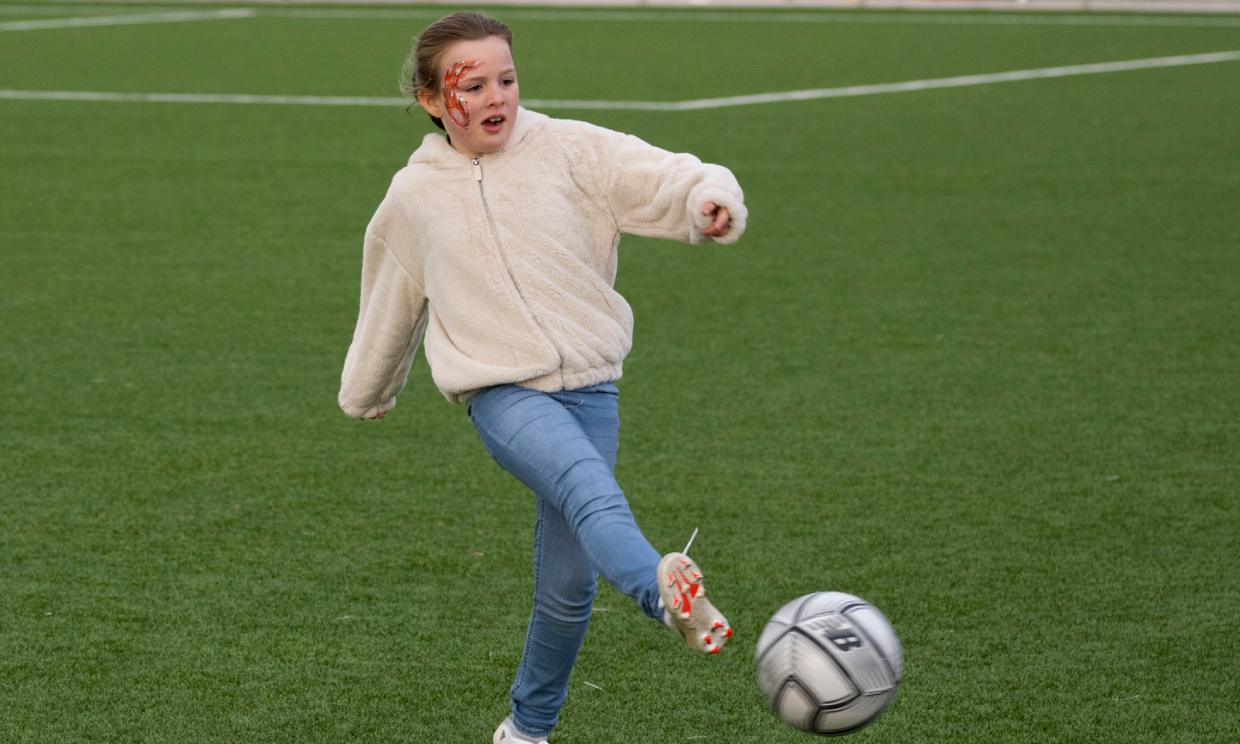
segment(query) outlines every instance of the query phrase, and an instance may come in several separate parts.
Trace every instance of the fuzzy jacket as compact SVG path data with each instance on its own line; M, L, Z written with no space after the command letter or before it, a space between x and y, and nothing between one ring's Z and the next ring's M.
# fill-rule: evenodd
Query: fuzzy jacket
M613 289L621 233L700 243L712 240L700 231L711 222L701 211L708 201L730 210L732 230L716 242L733 243L744 232L747 214L741 189L730 171L687 154L673 154L630 136L578 121L556 119L519 108L511 138L502 150L472 159L452 148L441 134L429 134L395 178L365 232L359 317L345 362L338 402L346 415L373 419L394 407L422 339L435 385L449 401L463 402L480 389L509 382L548 392L582 387L618 379L631 344L633 317L629 304Z

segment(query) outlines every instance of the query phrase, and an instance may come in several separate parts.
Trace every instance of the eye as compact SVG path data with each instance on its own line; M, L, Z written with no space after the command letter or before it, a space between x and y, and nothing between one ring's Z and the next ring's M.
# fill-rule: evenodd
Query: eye
M506 88L516 83L516 78L505 78L502 83Z
M483 87L479 84L475 84L468 86L465 90L468 92L478 92Z

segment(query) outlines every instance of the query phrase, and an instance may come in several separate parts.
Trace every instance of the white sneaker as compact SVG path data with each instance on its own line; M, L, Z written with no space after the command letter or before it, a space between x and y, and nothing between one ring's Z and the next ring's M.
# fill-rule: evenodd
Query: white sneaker
M547 738L531 738L520 733L516 728L510 715L498 727L493 736L493 744L548 744Z
M701 571L695 562L683 553L669 553L662 558L658 565L659 591L669 625L679 631L691 648L704 653L717 654L734 633L726 619L706 598L706 592Z

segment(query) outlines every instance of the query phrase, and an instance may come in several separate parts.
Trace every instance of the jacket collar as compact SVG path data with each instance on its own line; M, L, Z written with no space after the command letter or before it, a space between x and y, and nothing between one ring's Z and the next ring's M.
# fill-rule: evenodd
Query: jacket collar
M408 164L423 163L439 169L459 167L469 164L470 158L452 147L444 134L436 132L425 135L420 147L413 152L409 159ZM483 155L486 160L500 162L507 160L522 150L532 138L532 133L550 117L518 106L512 135L504 148L496 152Z

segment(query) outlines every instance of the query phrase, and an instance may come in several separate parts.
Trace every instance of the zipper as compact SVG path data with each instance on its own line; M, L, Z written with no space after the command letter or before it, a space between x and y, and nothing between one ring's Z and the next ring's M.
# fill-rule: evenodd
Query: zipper
M483 182L483 170L479 157L473 157L471 161L473 176L478 186L478 191L484 214L491 232L496 251L513 287L526 308L530 318L534 325L542 335L547 344L555 353L559 361L559 367L563 367L563 359L558 348L552 341L546 330L533 311L531 306L515 277L507 257L502 249L498 230L488 203Z

